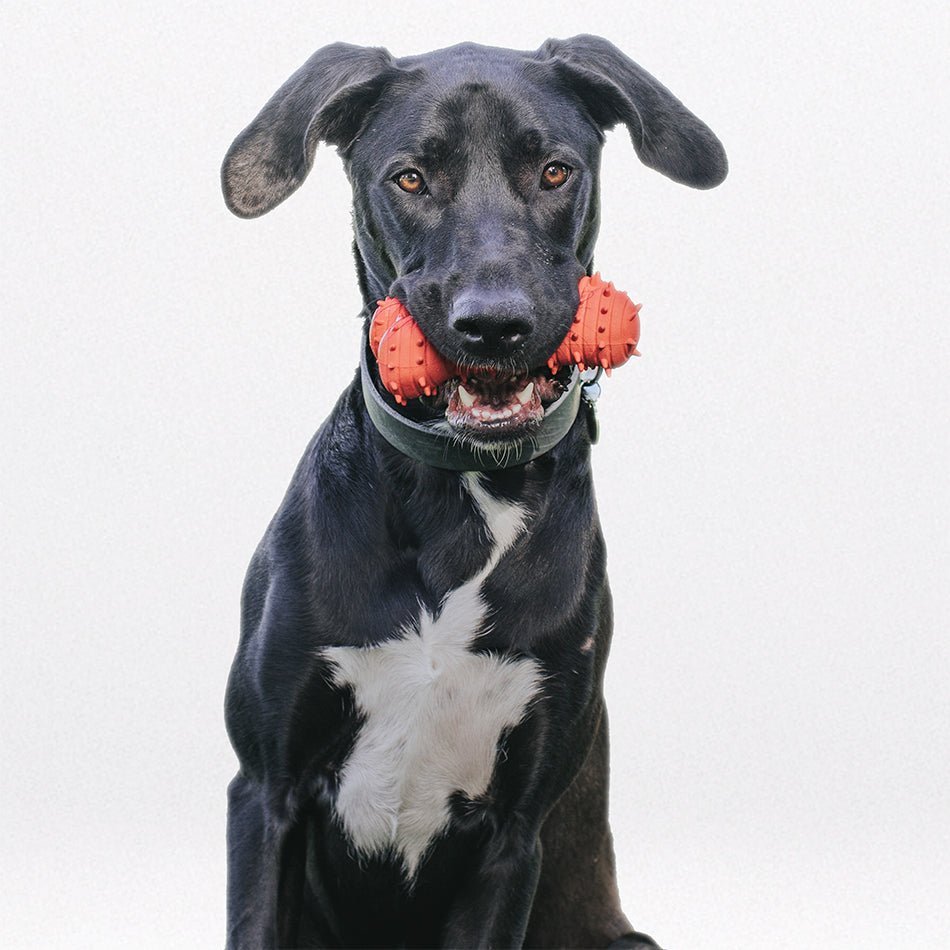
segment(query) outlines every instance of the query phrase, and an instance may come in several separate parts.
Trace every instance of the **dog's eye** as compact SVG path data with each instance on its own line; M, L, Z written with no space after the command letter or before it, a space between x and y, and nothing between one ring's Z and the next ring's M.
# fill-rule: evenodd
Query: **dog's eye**
M545 189L553 189L559 187L564 184L571 175L572 169L568 166L560 162L556 162L548 165L542 173L541 180L541 187Z
M407 169L400 172L395 176L394 180L401 189L406 192L414 195L423 194L426 190L425 182L421 174L416 169Z

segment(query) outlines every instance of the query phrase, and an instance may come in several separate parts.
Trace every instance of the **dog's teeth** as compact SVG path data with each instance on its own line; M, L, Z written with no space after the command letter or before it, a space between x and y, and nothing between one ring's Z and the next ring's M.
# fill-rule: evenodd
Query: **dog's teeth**
M527 404L532 398L534 390L534 385L533 381L529 381L522 391L516 394L517 400L522 404Z
M457 392L458 392L459 399L463 406L470 408L475 404L475 396L468 391L464 385L459 385Z

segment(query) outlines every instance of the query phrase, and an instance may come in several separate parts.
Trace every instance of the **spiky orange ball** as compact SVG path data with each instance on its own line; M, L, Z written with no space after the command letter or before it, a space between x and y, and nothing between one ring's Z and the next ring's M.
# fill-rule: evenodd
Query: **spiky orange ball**
M402 405L409 399L433 394L440 385L458 374L458 366L441 355L429 341L399 299L388 297L378 303L370 328L370 346L378 362L382 383Z
M626 294L616 290L613 284L602 280L598 273L589 278L585 276L579 283L580 305L565 339L547 363L553 371L564 365L576 365L581 369L601 367L608 372L624 363L633 355L640 355L636 349L640 334L639 305L634 304Z

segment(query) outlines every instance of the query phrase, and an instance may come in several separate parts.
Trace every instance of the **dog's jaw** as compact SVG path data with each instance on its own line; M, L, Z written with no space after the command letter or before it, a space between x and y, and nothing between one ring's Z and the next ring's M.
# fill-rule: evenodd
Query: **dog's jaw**
M475 425L479 428L487 428L494 432L517 431L537 424L543 415L543 408L534 383L530 379L522 385L521 380L503 389L494 386L487 390L478 384L479 378L473 377L466 380L460 380L449 402L446 412L447 418L455 430L464 430Z
M447 404L444 415L454 431L478 439L488 436L495 440L499 438L517 438L537 427L543 419L546 404L550 404L556 398L554 381L540 376L503 376L482 373L451 381L446 387Z

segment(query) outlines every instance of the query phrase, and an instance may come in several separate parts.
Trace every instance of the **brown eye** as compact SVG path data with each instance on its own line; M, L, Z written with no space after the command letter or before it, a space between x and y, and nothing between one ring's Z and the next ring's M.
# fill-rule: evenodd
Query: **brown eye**
M426 189L425 181L420 173L414 169L406 169L396 175L394 180L401 189L410 194L416 195L424 193Z
M541 177L541 187L545 189L553 189L559 187L564 184L571 175L572 169L567 165L560 163L550 163L544 170Z

